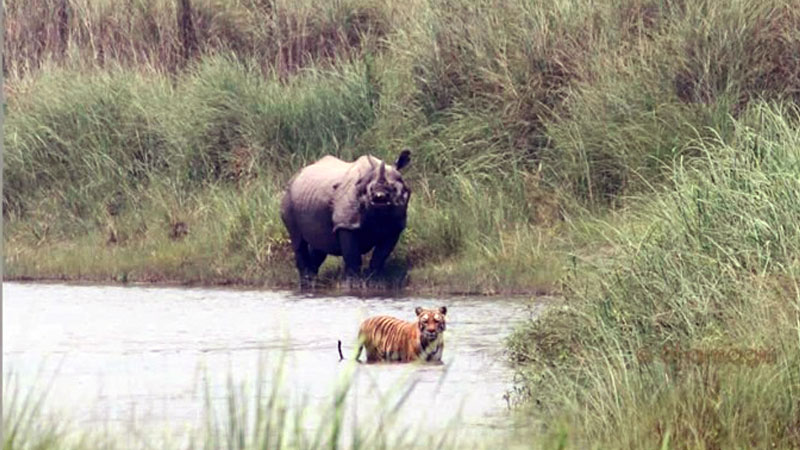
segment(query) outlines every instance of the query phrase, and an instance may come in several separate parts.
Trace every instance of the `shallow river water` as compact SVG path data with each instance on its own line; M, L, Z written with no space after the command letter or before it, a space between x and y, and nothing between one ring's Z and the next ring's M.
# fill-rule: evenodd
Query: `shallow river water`
M336 384L350 376L354 382L347 396L346 415L360 422L376 420L379 404L403 401L397 418L406 426L435 430L449 427L483 436L506 426L509 417L504 396L512 386L513 372L503 359L504 339L518 322L537 314L543 304L529 299L385 297L328 296L275 291L196 288L97 286L29 283L3 283L3 372L14 374L22 387L48 388L47 407L67 413L73 421L88 427L135 427L140 430L184 430L204 422L207 397L215 408L224 409L233 385L253 385L260 376L267 387L276 380L278 366L283 367L283 386L293 405L320 412L332 404ZM372 315L389 315L412 321L415 306L448 306L443 365L359 365L340 361L335 343L341 338L346 355L351 351L360 321Z

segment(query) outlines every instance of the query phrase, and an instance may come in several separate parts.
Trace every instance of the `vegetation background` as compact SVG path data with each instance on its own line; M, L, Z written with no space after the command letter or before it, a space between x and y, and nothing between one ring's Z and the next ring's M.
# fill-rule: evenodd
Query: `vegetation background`
M796 0L560 0L541 2L518 0L340 0L325 2L277 0L5 0L3 64L5 107L3 205L6 277L290 286L296 278L277 206L283 185L298 168L329 152L349 159L368 152L391 160L403 146L414 149L407 177L413 190L408 226L390 262L395 284L438 292L559 292L564 300L509 339L510 356L521 368L517 399L522 417L542 425L536 438L544 446L652 448L800 447L800 131L800 3ZM693 350L761 347L775 353L770 361L698 361L682 357L637 359L643 350L657 355L663 347ZM341 261L330 259L323 268L323 279L337 281Z

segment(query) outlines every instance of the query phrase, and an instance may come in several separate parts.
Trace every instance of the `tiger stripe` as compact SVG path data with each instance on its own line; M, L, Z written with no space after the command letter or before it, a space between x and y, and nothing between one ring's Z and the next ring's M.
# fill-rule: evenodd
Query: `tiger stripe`
M424 309L418 306L415 311L417 315L417 322L409 322L388 316L379 316L366 319L359 328L359 348L356 360L360 357L362 350L367 349L367 362L410 362L419 360L432 361L441 361L444 344L442 334L446 327L445 321L446 307L435 309Z

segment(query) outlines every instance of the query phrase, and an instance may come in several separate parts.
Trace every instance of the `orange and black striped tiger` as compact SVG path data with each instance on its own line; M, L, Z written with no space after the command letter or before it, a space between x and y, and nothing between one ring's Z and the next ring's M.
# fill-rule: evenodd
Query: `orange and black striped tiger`
M414 322L408 322L388 316L379 316L366 319L361 325L359 331L359 347L356 360L360 358L362 350L367 349L367 363L386 361L391 362L409 362L418 360L436 362L440 362L444 348L443 333L446 328L445 316L447 311L447 307L443 306L437 309L425 309L417 306L415 310L418 319ZM339 353L342 360L341 343L339 340Z

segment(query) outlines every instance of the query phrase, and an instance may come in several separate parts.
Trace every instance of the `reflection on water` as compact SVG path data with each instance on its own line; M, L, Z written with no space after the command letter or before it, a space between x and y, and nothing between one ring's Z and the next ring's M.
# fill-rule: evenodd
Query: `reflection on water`
M469 298L362 298L343 296L331 297L283 292L246 290L3 283L3 367L7 374L12 369L24 385L50 385L49 406L69 411L71 417L85 424L132 424L180 429L199 424L204 416L204 391L207 387L212 401L223 403L228 391L228 377L253 384L261 372L266 384L272 383L282 356L284 385L292 396L308 405L331 405L335 384L349 369L354 369L354 382L348 396L348 410L364 421L383 398L396 402L411 382L413 389L404 397L401 417L408 425L424 423L425 428L445 427L457 417L474 430L476 426L493 427L506 416L504 395L511 384L511 372L503 359L503 340L518 322L538 312L539 305L525 299ZM337 340L342 339L346 355L352 348L360 321L369 316L383 314L411 320L415 306L432 307L447 304L448 310L443 365L357 365L338 361Z

